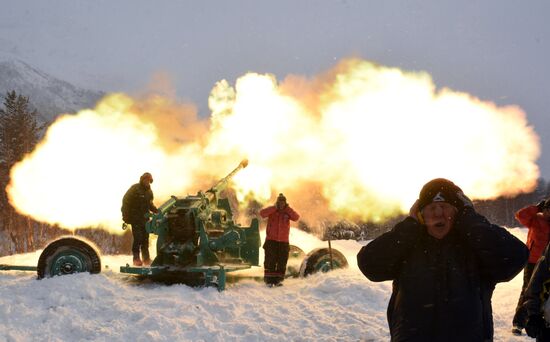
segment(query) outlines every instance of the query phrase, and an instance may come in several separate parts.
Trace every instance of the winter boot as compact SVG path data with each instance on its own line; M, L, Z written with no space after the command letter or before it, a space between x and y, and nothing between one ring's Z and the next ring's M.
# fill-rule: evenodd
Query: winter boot
M142 266L143 264L140 258L138 257L139 258L134 258L133 261L133 265L136 266Z
M142 261L143 266L150 266L151 264L151 259L149 258L144 258L143 263Z
M513 335L520 336L522 335L522 328L517 326L514 326L511 331Z

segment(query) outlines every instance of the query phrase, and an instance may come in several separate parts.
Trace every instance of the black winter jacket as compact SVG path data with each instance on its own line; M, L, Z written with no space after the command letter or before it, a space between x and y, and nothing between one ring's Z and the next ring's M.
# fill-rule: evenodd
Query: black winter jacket
M129 188L123 198L121 210L124 222L131 224L137 224L146 222L147 220L145 215L151 211L155 211L157 209L153 204L153 193L151 189L144 186L140 183L136 183Z
M496 283L509 280L522 270L528 258L528 251L524 244L501 227L491 224L471 208L466 207L457 214L454 225L450 232L440 241L427 234L426 227L409 217L395 226L391 231L380 236L361 249L358 255L358 266L368 279L375 281L393 280L393 290L387 313L392 341L492 341L493 331L491 298Z

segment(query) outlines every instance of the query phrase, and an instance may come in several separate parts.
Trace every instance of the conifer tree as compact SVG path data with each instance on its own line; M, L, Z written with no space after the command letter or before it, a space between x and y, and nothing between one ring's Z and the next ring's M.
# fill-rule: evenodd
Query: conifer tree
M25 155L33 150L39 139L43 128L38 123L36 110L30 110L28 97L18 95L14 90L6 94L3 104L5 108L0 108L0 209L2 220L0 223L0 229L6 230L13 242L16 252L32 250L34 248L32 223L29 218L25 218L18 215L8 202L6 188L10 180L10 171L14 164L23 159Z

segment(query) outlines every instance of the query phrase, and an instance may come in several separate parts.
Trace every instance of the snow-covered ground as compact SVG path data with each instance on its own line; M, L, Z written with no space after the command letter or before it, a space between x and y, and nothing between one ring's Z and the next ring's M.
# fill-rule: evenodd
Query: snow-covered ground
M332 246L345 254L350 264L348 269L313 275L305 279L289 278L280 288L267 288L260 282L248 278L229 285L226 291L219 292L213 288L196 289L183 285L167 286L148 282L140 283L132 277L118 272L119 266L131 261L131 256L102 256L103 270L99 275L78 274L39 280L33 272L0 271L0 341L252 341L389 341L389 336L386 319L386 309L391 289L391 282L374 283L367 280L358 270L355 257L362 245L354 241L335 241ZM510 334L510 325L522 282L521 273L511 281L497 285L493 298L495 341L531 341L525 335L517 337ZM290 241L307 252L326 243L293 228ZM40 252L0 258L0 264L36 265ZM526 230L515 228L509 231L525 241ZM262 268L254 268L253 272L261 275Z

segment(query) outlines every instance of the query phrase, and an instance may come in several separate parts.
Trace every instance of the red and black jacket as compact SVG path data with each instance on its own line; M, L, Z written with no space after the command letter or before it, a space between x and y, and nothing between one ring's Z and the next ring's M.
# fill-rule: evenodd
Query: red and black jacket
M266 231L266 240L269 240L283 242L289 242L290 220L295 221L299 220L299 214L294 211L290 206L286 206L283 210L279 210L274 206L270 206L259 211L261 218L268 218L268 221Z

